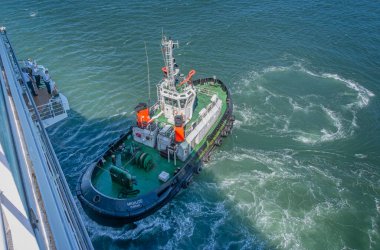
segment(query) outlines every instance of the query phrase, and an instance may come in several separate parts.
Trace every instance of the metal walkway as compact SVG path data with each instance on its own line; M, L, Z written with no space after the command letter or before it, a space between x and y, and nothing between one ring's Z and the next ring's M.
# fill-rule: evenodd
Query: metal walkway
M17 168L22 187L17 190L24 195L27 214L40 249L93 249L92 244L79 214L59 163L37 110L29 89L21 87L22 81L20 68L11 45L8 40L5 29L0 27L0 68L1 96L4 100L12 141L12 148L17 160L17 165L10 168ZM32 110L35 115L35 121L32 117L26 102L32 105ZM13 236L13 241L22 240L22 238L18 239ZM25 93L27 98L25 101Z

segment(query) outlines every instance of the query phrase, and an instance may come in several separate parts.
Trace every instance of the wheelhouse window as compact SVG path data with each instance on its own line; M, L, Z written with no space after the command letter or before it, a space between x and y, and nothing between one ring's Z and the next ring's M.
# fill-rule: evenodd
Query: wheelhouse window
M173 100L171 98L165 97L164 96L165 104L169 105L173 105Z
M164 97L165 104L168 105L175 107L178 107L176 108L180 107L178 101L168 97Z
M185 108L186 103L186 99L181 99L180 102L180 106L181 108Z

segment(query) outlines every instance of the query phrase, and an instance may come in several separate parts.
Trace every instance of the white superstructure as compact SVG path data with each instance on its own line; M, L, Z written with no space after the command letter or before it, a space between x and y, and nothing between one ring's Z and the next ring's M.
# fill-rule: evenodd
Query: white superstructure
M173 55L173 50L178 43L163 36L161 44L164 61L165 65L162 69L164 76L162 80L157 84L157 92L158 102L152 107L148 108L146 103L141 103L135 107L137 126L133 128L133 139L138 142L150 147L155 148L161 152L161 155L167 155L169 161L171 156L175 162L177 158L183 162L188 158L196 146L202 142L218 119L221 113L223 104L217 93L206 89L203 85L193 86L192 77L196 72L192 69L187 76L182 75ZM195 106L201 107L201 110L196 110ZM202 101L199 101L199 96L202 96ZM213 84L211 80L209 84Z
M193 110L196 94L193 84L186 84L191 80L191 76L196 73L194 70L190 72L188 77L186 78L182 75L180 75L180 71L173 56L173 47L178 46L178 42L174 42L170 39L168 39L164 36L162 40L162 50L164 57L165 66L163 69L165 76L163 80L158 84L157 88L159 105L169 123L174 124L174 117L177 115L182 115L185 124L193 117Z
M216 95L212 95L211 102L208 107L204 108L200 111L200 116L199 121L196 127L192 130L188 131L189 133L186 138L186 141L193 147L195 147L195 145L200 143L206 135L207 133L217 120L217 119L220 114L222 106L222 102Z

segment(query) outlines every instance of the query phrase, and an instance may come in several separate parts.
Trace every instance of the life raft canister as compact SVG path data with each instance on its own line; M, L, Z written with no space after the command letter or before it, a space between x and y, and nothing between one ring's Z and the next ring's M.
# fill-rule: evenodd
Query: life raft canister
M174 130L175 134L175 138L174 138L176 143L180 143L184 141L185 139L185 130L183 124L183 119L182 115L176 115L174 119L175 121Z
M147 126L150 121L149 109L146 103L139 103L135 108L137 125L138 127L143 128Z

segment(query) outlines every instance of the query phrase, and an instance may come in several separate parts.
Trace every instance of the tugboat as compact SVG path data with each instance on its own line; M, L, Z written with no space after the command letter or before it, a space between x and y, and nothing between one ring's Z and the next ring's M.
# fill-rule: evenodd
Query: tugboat
M230 135L234 122L233 109L230 93L226 85L215 77L193 80L196 70L191 70L186 77L181 73L173 55L173 50L179 43L163 36L161 44L165 65L162 69L164 77L157 85L157 101L152 107L145 103L140 103L135 107L136 119L136 124L110 145L102 156L95 160L93 164L83 173L77 186L76 193L87 213L95 220L102 224L111 225L131 223L150 215L167 203L182 189L186 189L191 184L194 174L201 173L203 162L210 161L210 154L213 148L222 144L222 138Z

